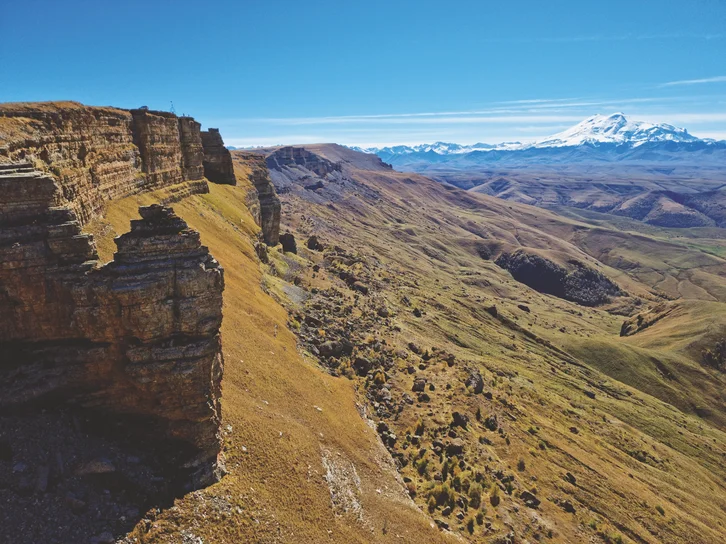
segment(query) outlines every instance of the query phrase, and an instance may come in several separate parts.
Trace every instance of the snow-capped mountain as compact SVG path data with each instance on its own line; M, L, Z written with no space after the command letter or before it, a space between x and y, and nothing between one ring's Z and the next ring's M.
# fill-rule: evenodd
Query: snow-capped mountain
M522 144L519 142L511 142L494 145L483 143L477 143L469 145L465 145L445 142L436 142L432 144L423 144L411 146L402 145L378 148L376 147L365 148L350 146L353 150L371 154L403 155L415 153L435 153L440 155L459 154L464 154L476 151L486 151L498 149L512 149L519 148Z
M649 142L661 142L665 141L684 142L692 142L700 140L683 129L667 124L656 124L640 121L631 120L622 113L615 113L609 116L601 115L595 115L564 131L522 147L527 148L568 147L590 144L595 145L605 143L624 144L636 147Z
M465 169L477 165L497 164L508 165L620 162L689 162L694 164L704 161L713 164L726 166L726 143L697 138L684 129L667 124L652 123L630 119L621 112L608 115L595 115L560 133L529 143L512 142L493 145L484 143L469 145L441 142L411 146L396 146L379 148L353 149L378 155L381 159L401 169L424 171L431 165L454 169Z

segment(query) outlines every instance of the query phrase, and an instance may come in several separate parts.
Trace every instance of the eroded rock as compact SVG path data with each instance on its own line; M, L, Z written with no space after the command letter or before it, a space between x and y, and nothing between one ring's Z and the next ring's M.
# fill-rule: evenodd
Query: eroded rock
M52 207L59 187L51 177L24 167L20 172L7 166L0 175L0 319L0 408L69 405L85 408L92 416L121 425L142 443L164 451L169 470L177 475L179 485L189 488L203 486L219 478L221 468L218 463L222 361L220 334L222 311L223 271L194 232L171 209L157 205L140 208L141 219L131 221L131 231L116 239L117 251L113 261L101 267L91 236L83 234L72 209Z

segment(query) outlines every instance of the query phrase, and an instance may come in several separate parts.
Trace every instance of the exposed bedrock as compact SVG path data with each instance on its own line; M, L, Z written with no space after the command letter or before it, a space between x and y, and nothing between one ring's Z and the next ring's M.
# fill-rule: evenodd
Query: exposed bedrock
M249 169L249 178L255 189L255 194L251 195L249 206L257 224L261 227L262 238L267 245L274 246L279 243L280 237L281 204L273 184L264 156L259 154L241 151L235 151L235 156L239 162Z
M176 191L183 194L207 192L208 187L204 178L204 154L199 123L190 117L178 117L173 113L154 111L143 108L128 110L106 107L91 107L71 102L0 104L0 162L27 161L52 174L58 181L59 189L53 202L54 206L68 206L82 224L102 215L104 202L155 189L185 187Z
M236 179L230 152L225 146L218 129L214 128L201 132L201 137L203 148L203 160L204 174L207 179L215 183L236 185Z
M157 205L140 208L141 219L131 221L131 231L117 238L114 260L101 267L92 238L82 233L73 209L53 206L58 188L54 179L29 167L0 166L0 308L0 409L5 412L63 405L85 410L109 423L118 423L136 440L161 454L175 484L189 490L215 481L219 475L222 358L220 335L222 312L223 270L200 242L200 236L169 208Z
M578 261L570 261L571 271L546 258L532 253L528 253L520 249L512 253L504 253L494 262L499 266L509 271L514 279L542 293L553 295L586 306L594 306L610 302L612 297L624 294L616 284L600 272L585 265Z
M332 162L318 155L300 147L287 146L278 149L267 156L266 161L270 169L280 169L284 167L291 167L300 166L314 173L319 177L323 177L331 173L342 170L341 164Z

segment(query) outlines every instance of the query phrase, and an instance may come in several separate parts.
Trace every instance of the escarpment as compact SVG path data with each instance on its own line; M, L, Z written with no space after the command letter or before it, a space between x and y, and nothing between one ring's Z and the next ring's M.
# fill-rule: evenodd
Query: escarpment
M267 245L274 246L279 243L280 233L281 204L270 176L270 172L263 155L255 153L236 150L234 154L235 160L249 172L248 178L255 188L255 192L250 194L249 208L261 230L263 240Z
M141 219L131 221L131 231L117 238L115 259L101 267L92 238L83 233L72 206L55 207L61 189L53 178L28 166L6 165L0 168L0 307L0 411L4 414L50 407L73 407L102 420L106 426L119 425L139 442L160 453L175 485L188 489L206 485L219 477L222 356L220 334L222 315L223 270L200 241L200 236L170 209L159 205L140 208ZM164 164L171 156L175 162L180 157L171 152L155 162L154 172L164 179Z
M279 169L283 167L289 167L300 166L312 172L318 176L323 177L330 173L343 171L340 164L328 160L315 153L301 147L286 146L278 149L268 155L266 159L270 169Z
M67 102L0 104L0 162L27 161L54 175L60 185L53 204L70 208L82 224L101 216L104 202L146 191L186 185L184 189L175 192L188 194L209 192L204 176L204 151L199 123L192 118L143 108L128 110L106 107L92 107Z
M214 128L208 130L201 133L201 137L203 148L203 161L204 175L211 181L218 183L236 185L236 180L230 151L226 148L218 129Z

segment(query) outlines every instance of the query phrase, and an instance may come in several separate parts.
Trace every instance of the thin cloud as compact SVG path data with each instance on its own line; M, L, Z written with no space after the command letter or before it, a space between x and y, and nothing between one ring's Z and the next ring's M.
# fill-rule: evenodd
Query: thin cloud
M571 114L552 117L557 113L565 114L571 109L598 108L604 112L612 108L622 109L629 105L692 100L692 97L640 97L623 99L538 99L498 102L493 104L509 104L509 107L494 107L483 109L456 111L369 114L309 117L285 117L232 118L209 120L210 124L251 123L292 126L317 125L389 124L401 124L408 123L415 124L466 123L490 120L494 122L503 122L507 120L539 122L537 118L541 118L541 122L567 122L576 118Z
M637 34L603 35L599 34L589 35L560 36L552 37L523 37L501 38L491 38L482 40L487 43L570 43L595 42L643 41L660 40L688 39L690 40L719 40L725 38L726 34L721 33L709 34L685 33L669 33L665 34Z
M681 80L664 83L659 87L679 86L684 85L692 85L714 83L726 82L726 75L724 76L717 76L708 78L685 80Z

